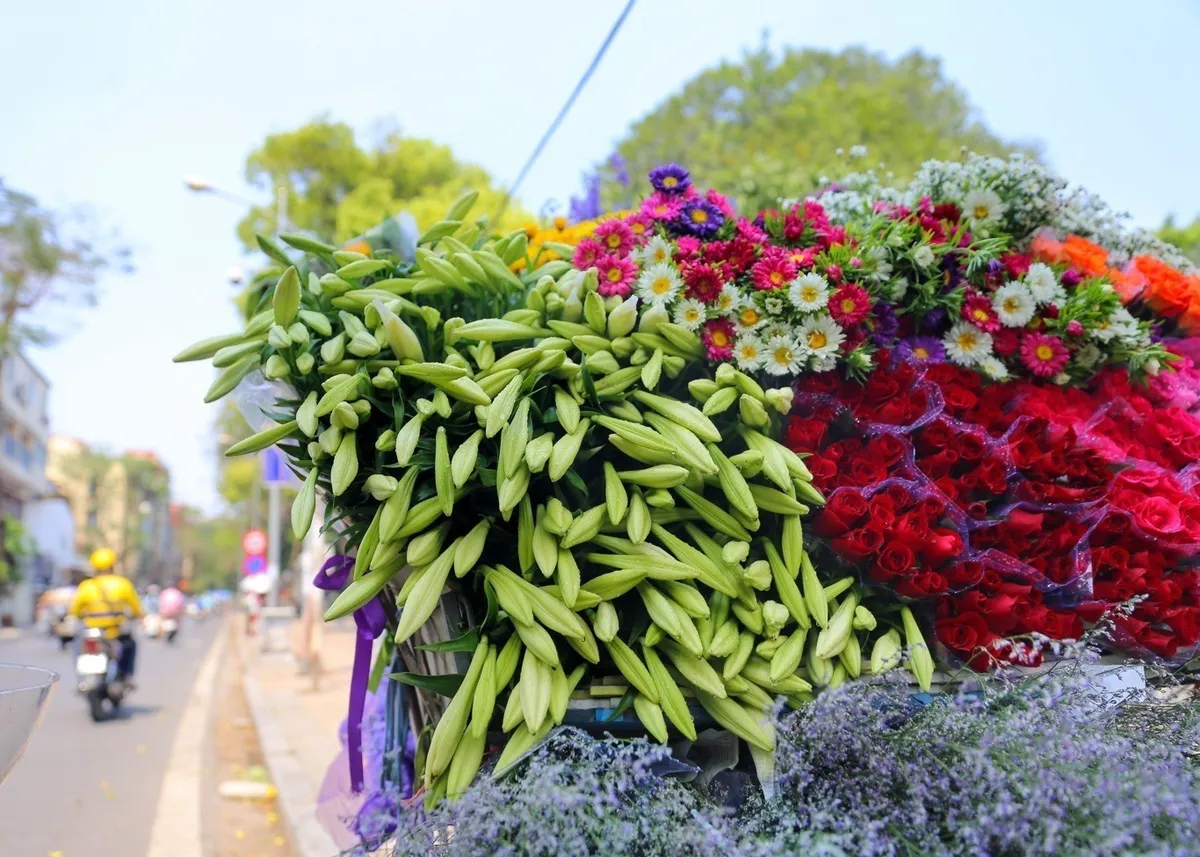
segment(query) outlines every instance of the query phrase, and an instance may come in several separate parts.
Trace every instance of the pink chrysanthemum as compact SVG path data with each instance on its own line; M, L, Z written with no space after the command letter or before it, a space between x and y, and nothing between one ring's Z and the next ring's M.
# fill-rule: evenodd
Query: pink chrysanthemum
M769 239L768 234L762 229L746 218L742 217L737 220L736 225L737 233L743 237L755 243L766 243Z
M640 212L657 221L668 221L676 218L680 210L680 197L667 195L657 192L652 194L643 201Z
M639 212L626 217L625 221L634 237L635 244L639 246L643 245L650 237L653 233L653 219L643 213Z
M828 304L830 315L841 325L845 328L858 324L867 316L871 308L871 302L869 294L862 287L852 284L846 284L837 289L831 296Z
M1029 333L1023 339L1020 350L1020 354L1023 365L1034 375L1043 378L1050 378L1062 372L1068 362L1069 356L1068 350L1059 338L1044 333Z
M776 290L786 288L795 278L797 274L796 266L790 259L787 253L776 250L772 252L766 252L760 260L752 266L750 270L752 282L755 288L763 291Z
M709 320L705 325L702 335L702 340L705 345L708 359L716 361L727 361L732 359L734 340L734 327L730 320L723 318Z
M794 249L789 252L789 259L796 265L797 269L802 270L808 269L812 267L819 252L819 248L815 247L800 249Z
M686 295L707 304L711 304L716 301L724 285L724 281L720 273L715 267L705 264L693 264L687 266L682 273L686 287Z
M598 291L603 296L612 296L627 297L631 292L631 286L637 274L637 265L630 260L611 254L607 254L600 257L595 264L598 269L599 277Z
M735 214L734 209L727 197L714 189L709 189L705 195L705 199L719 210L725 218L732 218Z
M604 254L604 246L592 238L582 239L576 247L572 260L573 265L576 269L585 270L597 264L598 259Z
M681 236L676 241L676 259L681 260L690 259L699 253L702 245L700 240L692 236Z
M623 256L628 255L635 245L635 238L632 230L623 220L609 219L598 224L594 233L594 238L604 246L605 252Z
M989 299L985 296L976 294L968 298L964 303L962 310L963 319L984 331L993 334L1001 328L1000 320Z

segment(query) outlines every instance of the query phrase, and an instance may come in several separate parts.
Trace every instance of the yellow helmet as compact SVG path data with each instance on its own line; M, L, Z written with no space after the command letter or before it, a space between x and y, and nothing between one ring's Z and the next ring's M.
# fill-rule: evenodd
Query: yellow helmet
M99 548L92 553L90 557L90 564L95 571L103 573L109 571L114 565L117 559L114 551L108 548Z

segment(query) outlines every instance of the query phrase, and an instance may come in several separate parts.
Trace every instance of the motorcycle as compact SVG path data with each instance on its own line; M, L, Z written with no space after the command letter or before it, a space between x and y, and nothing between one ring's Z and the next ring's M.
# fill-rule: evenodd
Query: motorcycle
M92 722L99 722L104 719L104 702L108 701L114 711L118 709L126 692L125 684L117 680L118 643L105 637L103 631L96 629L88 629L83 634L75 668L78 692L87 698Z
M179 629L179 623L177 619L173 618L163 618L161 625L161 631L164 638L168 644L173 644L178 633Z

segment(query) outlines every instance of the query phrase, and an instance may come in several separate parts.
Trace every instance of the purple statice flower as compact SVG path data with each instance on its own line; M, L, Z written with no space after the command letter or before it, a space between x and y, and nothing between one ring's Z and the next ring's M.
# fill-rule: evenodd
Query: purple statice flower
M396 796L390 797L384 793L378 791L370 794L361 807L353 823L353 831L363 843L372 844L385 842L396 830L399 820L399 808Z
M990 259L987 264L987 273L991 276L997 276L1005 270L1003 263L998 259Z
M628 186L631 181L627 168L627 161L618 153L613 153L610 157L609 162L609 166L613 173L615 179L621 186Z
M875 303L872 312L874 322L870 334L873 343L878 347L883 348L890 347L894 341L899 329L899 322L894 309L890 303L881 300Z
M659 192L670 195L678 195L684 193L690 186L690 175L688 171L678 164L670 163L653 168L649 174L650 183Z
M896 357L899 361L923 364L941 362L945 361L945 351L943 345L937 338L930 336L914 336L900 340L896 348Z
M584 191L582 196L572 196L569 202L568 217L571 222L576 223L595 219L601 215L604 211L600 193L601 181L599 174L593 173L584 177Z
M724 223L724 216L718 207L709 201L702 199L693 199L685 202L673 224L677 231L703 239L713 238Z

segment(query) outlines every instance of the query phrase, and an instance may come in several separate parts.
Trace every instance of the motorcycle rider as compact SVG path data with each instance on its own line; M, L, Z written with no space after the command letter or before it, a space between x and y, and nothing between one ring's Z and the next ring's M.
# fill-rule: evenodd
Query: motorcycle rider
M135 588L128 579L112 571L117 556L110 548L100 548L92 553L90 559L90 576L81 582L69 609L70 614L79 618L86 628L102 630L107 639L119 641L117 680L131 687L136 660L136 643L132 634L132 621L143 616L143 609Z

